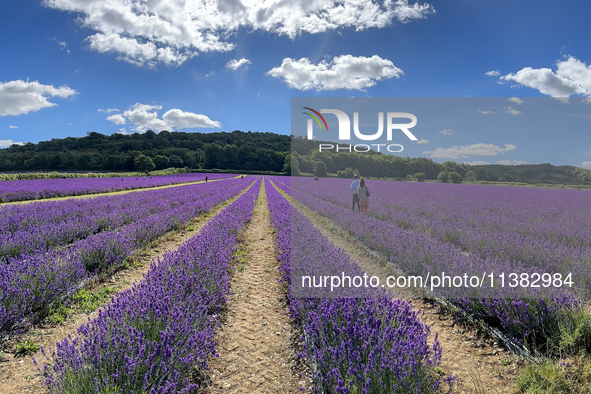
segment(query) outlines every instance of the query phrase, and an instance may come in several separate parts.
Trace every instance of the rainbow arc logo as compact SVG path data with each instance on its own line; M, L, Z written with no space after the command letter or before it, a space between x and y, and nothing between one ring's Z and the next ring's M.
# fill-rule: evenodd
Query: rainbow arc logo
M322 120L327 131L328 131L328 127L326 122L323 116L317 111L311 108L307 107L303 107L303 108L313 112L315 114L322 119ZM312 117L318 123L321 128L321 130L323 129L322 125L317 117L312 114L308 112L303 112L303 113Z

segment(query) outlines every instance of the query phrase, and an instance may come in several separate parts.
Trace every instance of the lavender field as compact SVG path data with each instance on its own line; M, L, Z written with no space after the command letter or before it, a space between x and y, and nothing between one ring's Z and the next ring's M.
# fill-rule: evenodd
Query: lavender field
M52 179L28 180L0 181L0 202L7 202L42 199L59 197L101 193L128 190L142 189L160 186L187 183L199 181L204 181L206 176L211 180L235 177L235 174L210 174L188 173L186 174L168 175L148 177L140 176L136 177L90 178Z
M244 328L239 337L224 343L224 328L248 320L258 320L270 335L252 346L262 347L272 362L254 370L248 387L257 387L272 374L270 365L292 365L293 381L284 380L281 387L330 394L448 393L454 390L455 371L442 368L446 357L454 353L448 333L444 341L420 308L422 296L445 301L468 316L501 331L512 342L537 354L548 356L591 349L591 326L586 295L591 263L591 201L587 191L530 189L485 186L368 181L371 193L368 215L351 210L350 180L248 176L126 194L0 205L0 336L6 344L54 328L43 321L53 306L69 302L82 288L92 292L94 284L114 278L134 256L164 244L165 235L173 234L162 255L150 261L141 277L70 330L51 343L33 351L38 389L54 393L198 393L222 386L222 392L246 392L235 371L215 386L207 386L227 373L211 367L213 358L224 360L212 364L232 371L232 350L248 345L251 332ZM485 272L571 272L572 284L567 288L521 286L429 289L427 283L413 300L381 286L333 289L303 286L306 276L328 277L342 273L359 278L368 273L346 250L336 245L311 217L310 211L340 229L402 273L416 275L460 272L475 276ZM242 280L240 273L259 264L260 255L246 259L246 247L268 237L275 245L258 250L274 261L275 283L281 283L282 296L267 301L293 325L278 327L259 314L258 301L241 311L234 300L262 290L255 274L251 287L235 292L233 283ZM288 330L294 357L281 359L273 350L281 345L276 330ZM181 242L178 234L195 218L204 218L203 228ZM268 223L268 233L258 233L261 219ZM246 241L245 230L256 235Z
M586 346L589 333L588 308L583 300L588 297L590 284L591 250L589 231L591 216L591 194L587 191L400 182L368 181L371 194L368 216L351 211L350 180L326 179L317 182L307 178L293 178L278 184L300 202L347 231L370 248L384 255L392 266L408 274L431 275L443 272L467 276L497 273L495 288L462 286L451 289L437 289L435 295L449 300L473 316L502 329L518 343L547 351L558 348ZM516 281L516 286L499 287L499 273L540 274L548 282ZM566 277L569 273L572 282L553 280L556 273Z

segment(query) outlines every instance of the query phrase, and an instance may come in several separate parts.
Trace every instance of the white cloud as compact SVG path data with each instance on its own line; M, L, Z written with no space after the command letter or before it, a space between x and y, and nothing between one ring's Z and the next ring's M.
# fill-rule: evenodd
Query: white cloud
M569 104L570 102L570 98L568 97L555 97L553 98L560 102L564 104Z
M41 84L37 81L32 82L20 80L0 83L0 116L13 115L19 115L37 111L43 108L57 106L57 104L48 101L48 97L66 98L79 93L65 85L57 88L52 85L45 85Z
M163 114L163 120L168 123L173 127L184 128L220 128L221 126L220 122L213 121L204 115L181 111L180 109L172 109Z
M117 114L109 116L105 119L117 125L121 125L126 124L126 118L121 114Z
M492 144L480 143L465 146L456 146L449 148L438 148L433 151L424 151L421 153L430 155L431 158L449 158L451 159L468 158L472 156L493 156L517 149L516 145L506 144L504 148Z
M591 161L585 161L581 163L581 167L589 169L591 169Z
M418 144L428 144L429 142L429 141L425 139L422 139L416 142Z
M589 97L587 97L583 99L583 103L590 104L591 104L591 96Z
M134 125L133 130L139 132L144 132L150 129L157 132L164 130L172 131L176 128L220 128L222 123L212 120L205 115L189 112L185 112L179 109L171 109L164 113L161 119L158 116L157 110L162 110L161 106L136 103L123 113L110 116L106 119L118 125L124 124L128 121Z
M109 108L107 109L99 109L96 111L103 113L119 112L120 110L116 108Z
M10 125L7 127L10 129L18 129L18 126Z
M205 78L207 78L211 76L215 75L215 70L214 70L209 73L205 75Z
M513 161L509 160L501 160L496 162L496 164L503 165L518 165L527 164L527 162L526 161L522 161L514 160Z
M237 59L233 59L228 62L225 67L234 71L235 71L242 66L245 65L245 68L248 69L247 64L251 64L250 60L249 60L245 58L242 58L238 60Z
M479 110L478 112L483 115L495 114L494 113L493 111L481 111Z
M44 0L43 4L48 7L78 14L82 25L96 32L87 38L90 48L102 53L111 52L118 54L119 59L138 65L154 66L158 64L177 66L201 52L233 50L234 44L227 40L240 29L247 31L259 30L279 35L284 35L292 39L303 33L314 34L349 27L358 31L374 28L383 28L392 24L394 20L404 23L414 19L421 19L434 12L432 5L415 3L411 5L408 0L387 0L380 2L369 0L308 0L304 1L288 0L154 0L146 1L114 0Z
M462 162L469 165L477 166L475 165L489 165L493 164L485 161L474 161L472 162Z
M508 113L512 115L517 115L521 114L521 111L516 110L510 107L505 107L507 113Z
M12 145L24 145L24 143L22 142L15 142L9 139L5 140L0 140L0 148L7 148L11 146Z
M439 131L439 133L445 135L443 136L448 136L456 134L456 133L451 130L453 129L445 129L441 131Z
M375 55L370 58L366 57L355 57L351 55L342 55L329 62L323 61L317 64L312 64L307 57L297 60L289 58L285 58L280 66L270 70L265 74L277 78L283 78L289 87L303 91L314 89L318 91L325 90L335 90L340 89L361 90L375 85L378 80L398 77L404 72L393 65L391 61Z
M520 98L516 97L512 97L507 100L507 101L512 102L516 104L521 105L523 102Z
M489 71L484 74L487 76L498 76L500 75L500 71L496 70L494 71Z
M562 61L556 61L557 69L555 73L549 68L534 69L530 67L526 67L514 74L509 74L499 78L504 81L514 81L524 86L536 89L542 93L554 97L567 97L578 94L591 95L591 67L571 56Z

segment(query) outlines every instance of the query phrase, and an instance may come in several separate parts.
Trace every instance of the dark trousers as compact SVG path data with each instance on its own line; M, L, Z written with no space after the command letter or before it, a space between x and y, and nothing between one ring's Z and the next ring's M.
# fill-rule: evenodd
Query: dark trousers
M360 212L359 198L358 194L353 194L352 199L352 210L353 212L356 203Z

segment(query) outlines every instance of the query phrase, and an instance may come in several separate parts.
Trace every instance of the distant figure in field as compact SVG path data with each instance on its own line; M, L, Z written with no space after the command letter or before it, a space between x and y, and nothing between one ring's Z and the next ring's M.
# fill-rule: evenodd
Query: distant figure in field
M359 202L358 189L360 182L357 175L354 175L354 179L350 187L352 194L352 210L353 212L356 202L360 213L361 210Z
M205 178L206 184L208 181L208 176L206 176Z
M121 181L123 181L123 177L121 177Z
M367 214L367 210L369 205L369 200L370 192L368 186L367 186L364 178L361 178L358 189L358 193L361 212L364 214Z

